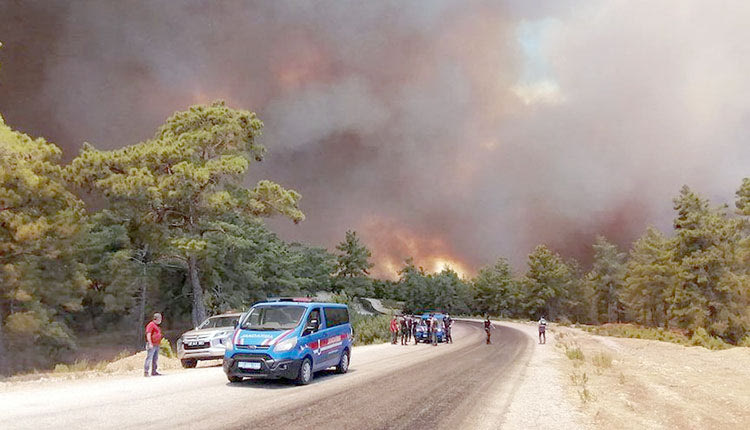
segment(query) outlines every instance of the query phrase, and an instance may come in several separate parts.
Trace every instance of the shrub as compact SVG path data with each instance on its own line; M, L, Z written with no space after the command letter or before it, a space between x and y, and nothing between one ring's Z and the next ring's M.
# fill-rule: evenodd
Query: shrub
M611 368L613 360L612 356L603 352L601 352L594 355L591 360L594 365L601 368Z
M361 345L388 342L390 339L390 316L386 315L369 316L352 313L351 317L352 328L354 333L355 345Z
M160 345L159 354L164 356L168 358L176 358L176 355L172 348L170 343L169 342L166 338L162 338L160 342Z
M748 334L746 334L738 344L738 346L745 347L750 347L750 333Z
M580 348L581 347L573 347L575 348L566 347L565 352L567 357L571 360L577 360L584 361L585 358L583 352Z
M726 344L722 339L715 337L711 336L704 328L698 328L693 334L690 340L690 344L694 346L701 346L708 349L715 350L727 349L730 345Z

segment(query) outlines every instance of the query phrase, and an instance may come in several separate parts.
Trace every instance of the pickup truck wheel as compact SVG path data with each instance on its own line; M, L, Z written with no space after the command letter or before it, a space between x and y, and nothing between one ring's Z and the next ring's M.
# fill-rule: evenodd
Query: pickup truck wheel
M349 367L350 359L350 354L349 349L345 350L341 357L340 361L336 368L336 373L341 374L343 374L347 372Z
M302 363L299 370L298 374L295 380L295 384L300 385L306 385L310 383L313 377L312 364L310 358L305 358Z
M197 365L197 360L195 359L182 359L181 362L183 368L195 368Z
M228 376L228 379L230 383L238 383L242 381L243 379L242 377L236 376Z

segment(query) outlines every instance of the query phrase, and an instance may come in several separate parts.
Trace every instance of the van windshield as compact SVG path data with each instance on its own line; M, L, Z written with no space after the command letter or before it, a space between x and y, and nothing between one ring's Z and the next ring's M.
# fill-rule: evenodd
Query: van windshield
M294 328L298 325L307 308L300 306L288 305L290 306L256 306L251 309L241 325L241 329L250 330L269 331L286 330Z

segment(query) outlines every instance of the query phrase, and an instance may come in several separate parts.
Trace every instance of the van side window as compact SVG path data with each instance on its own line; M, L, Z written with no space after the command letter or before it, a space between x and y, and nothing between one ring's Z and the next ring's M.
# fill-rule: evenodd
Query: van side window
M349 316L347 308L337 308L327 307L323 309L325 314L327 325L328 328L349 323Z
M321 309L317 308L313 310L312 310L309 315L307 321L306 326L310 326L313 320L317 321L317 324L319 328L320 326L321 321L320 314L320 310Z

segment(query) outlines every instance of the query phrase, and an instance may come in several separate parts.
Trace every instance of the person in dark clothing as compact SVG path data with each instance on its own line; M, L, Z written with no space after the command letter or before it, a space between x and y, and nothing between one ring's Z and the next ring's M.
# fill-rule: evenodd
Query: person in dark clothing
M487 338L486 339L486 344L491 344L491 336L492 324L488 315L486 319L484 322L484 326Z
M452 331L451 333L453 320L451 319L449 314L443 319L444 323L445 337L446 343L453 343L452 336Z
M401 337L401 345L407 345L408 328L407 319L405 316L403 316L399 318L400 331Z
M420 320L415 318L416 319L413 319L412 329L412 333L416 346L418 343L417 330L420 324Z
M407 339L406 337L407 344L410 342L413 328L412 326L413 324L413 319L410 315L405 318L406 322L406 331Z

